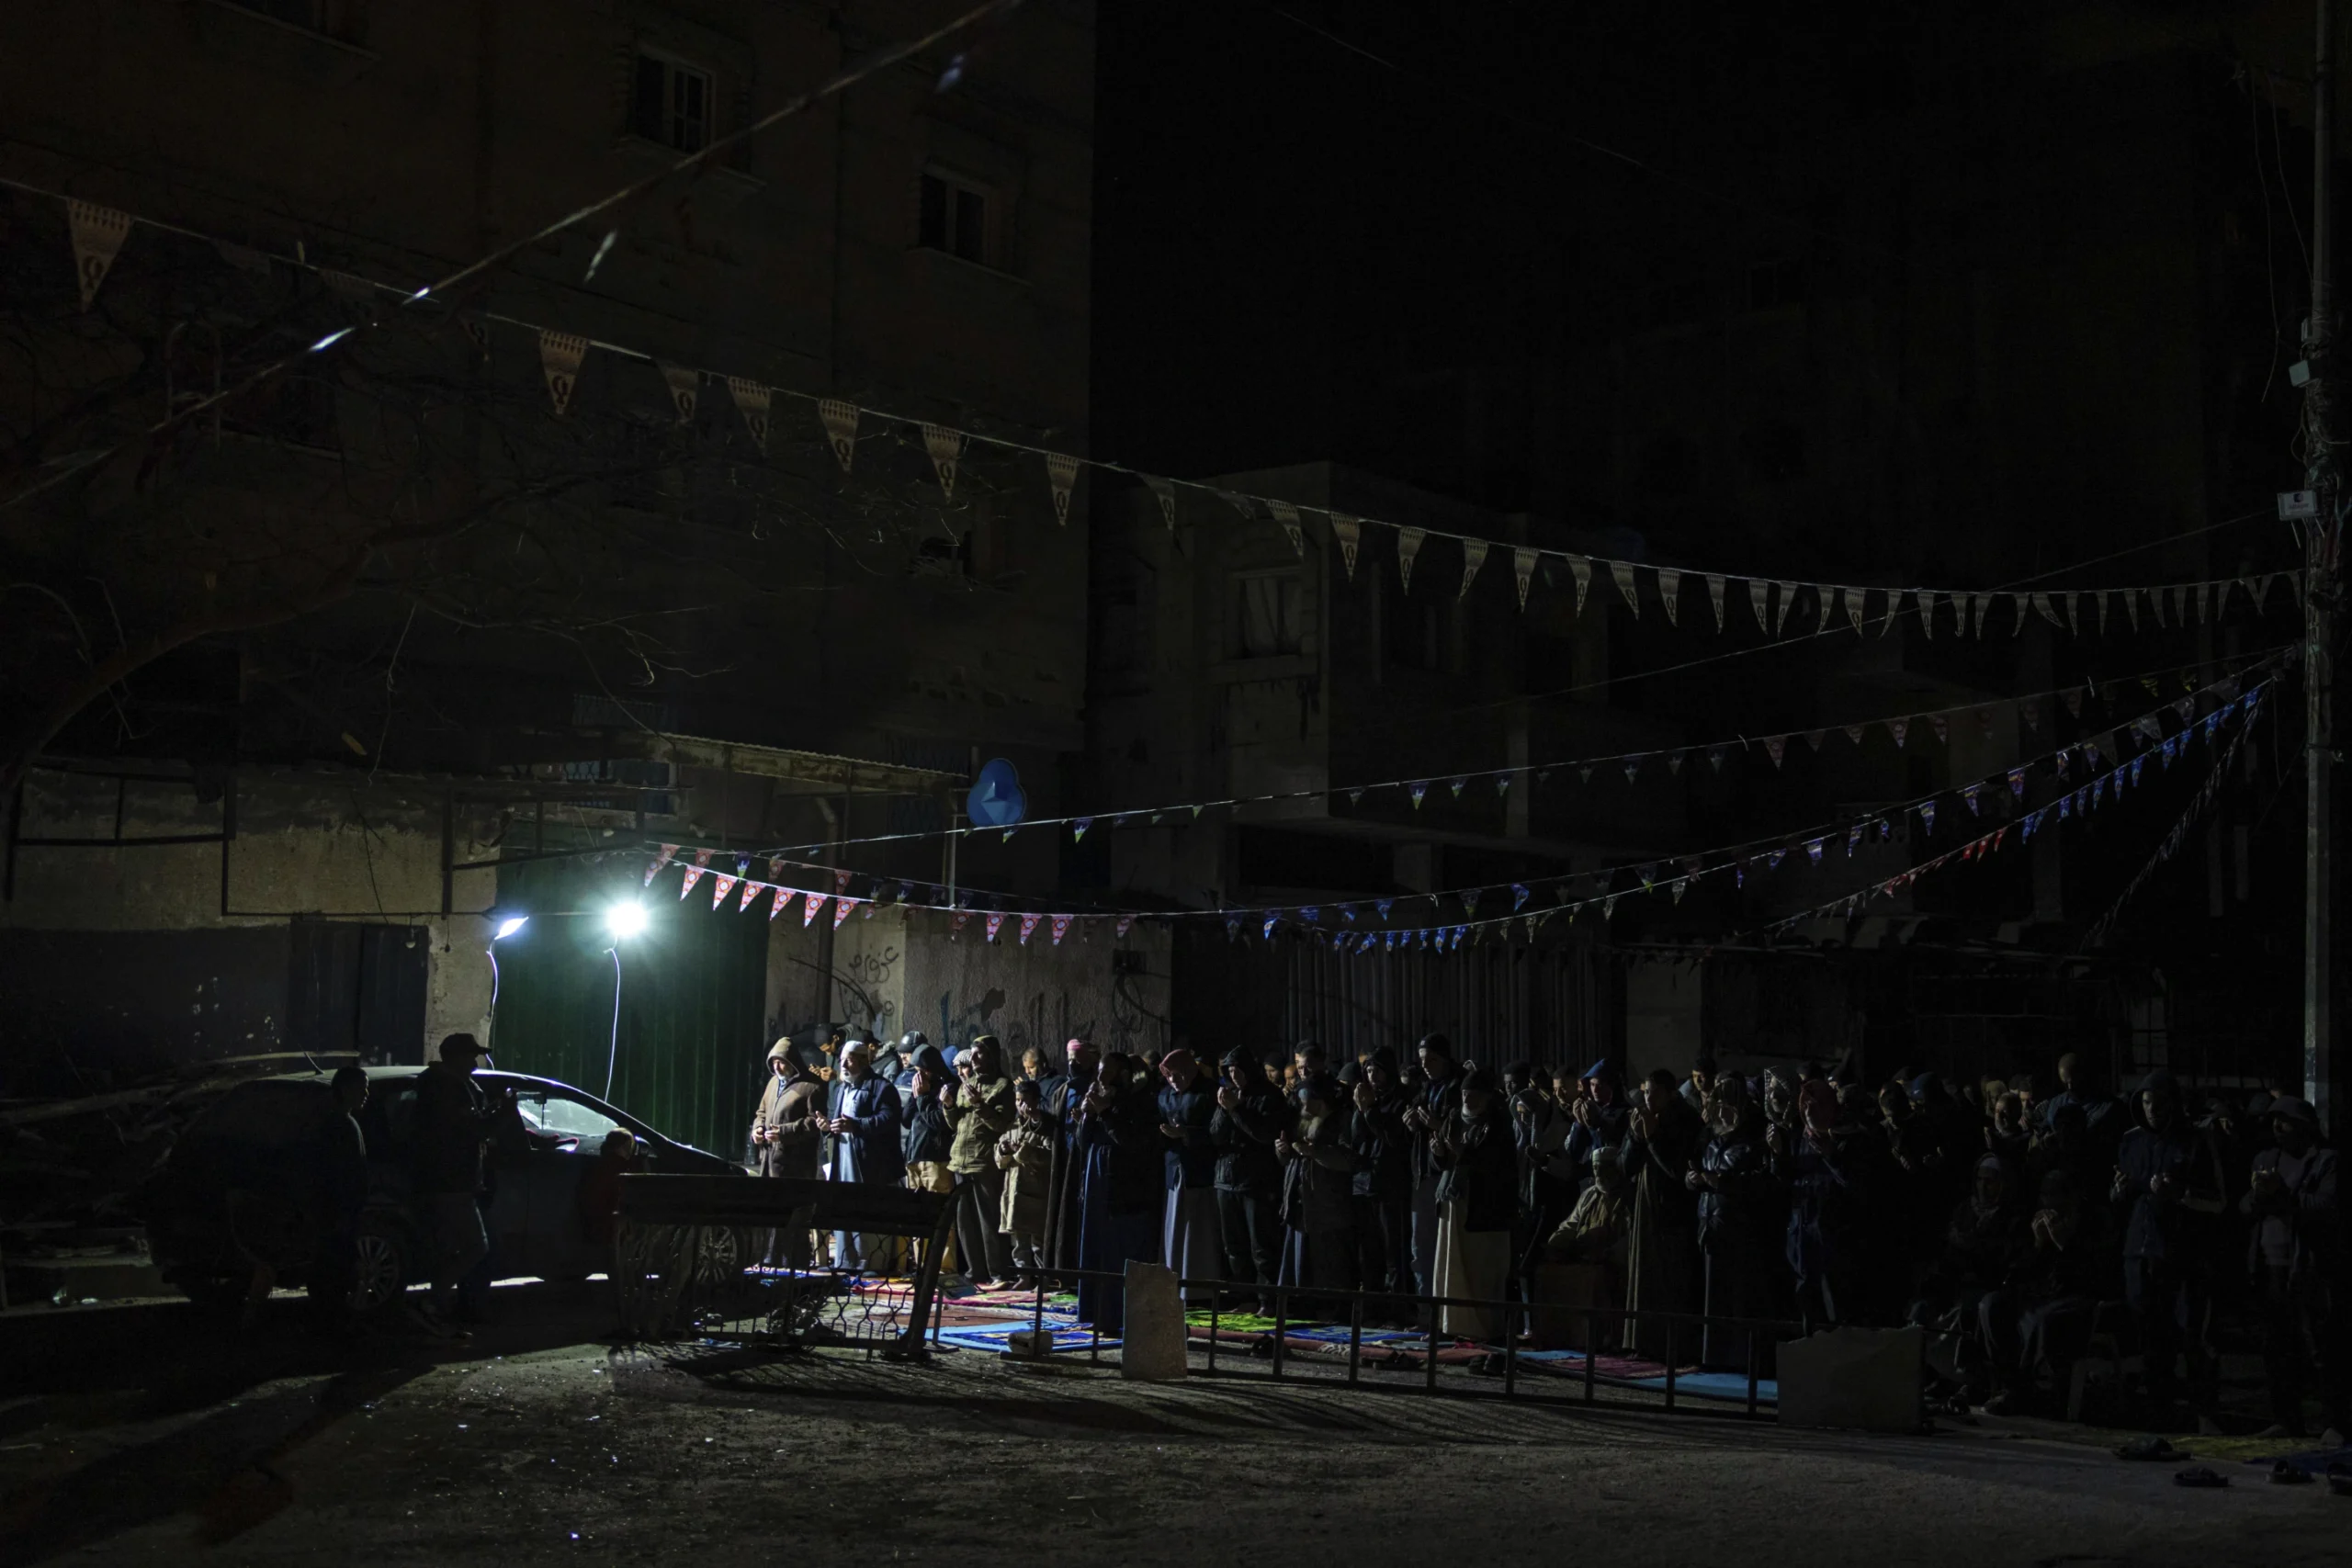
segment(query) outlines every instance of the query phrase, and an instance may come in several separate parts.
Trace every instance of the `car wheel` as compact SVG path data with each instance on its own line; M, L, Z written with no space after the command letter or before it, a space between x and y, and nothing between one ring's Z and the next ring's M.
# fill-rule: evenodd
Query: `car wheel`
M349 1309L355 1316L365 1316L383 1310L400 1300L409 1280L408 1246L396 1225L384 1218L370 1216L361 1220L355 1239Z

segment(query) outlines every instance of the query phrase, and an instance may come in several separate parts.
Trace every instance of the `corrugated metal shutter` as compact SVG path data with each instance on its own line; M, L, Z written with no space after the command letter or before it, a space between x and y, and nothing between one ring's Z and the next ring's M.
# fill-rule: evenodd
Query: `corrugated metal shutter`
M1444 1032L1465 1056L1494 1067L1522 1057L1543 1064L1581 1066L1619 1047L1607 974L1586 943L1535 949L1495 943L1442 954L1424 951L1342 953L1315 942L1279 938L1274 944L1228 940L1217 931L1187 932L1177 943L1173 990L1176 1029L1196 1047L1276 1046L1313 1036L1336 1061L1384 1044L1404 1052L1427 1032Z
M684 900L649 898L650 929L620 946L621 986L616 1049L614 965L602 912L617 899L644 897L638 870L628 863L550 861L503 868L499 908L533 916L525 930L496 945L501 979L491 1043L499 1067L556 1078L601 1096L611 1066L611 1100L670 1136L739 1160L763 1076L763 1023L767 919L760 913L739 914L731 894L724 909L712 910L705 879Z

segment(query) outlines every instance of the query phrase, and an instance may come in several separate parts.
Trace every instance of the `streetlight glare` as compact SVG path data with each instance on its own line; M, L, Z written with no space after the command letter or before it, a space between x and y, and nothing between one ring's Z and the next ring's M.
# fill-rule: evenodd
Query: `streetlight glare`
M606 913L607 933L616 940L625 940L639 934L647 928L648 915L642 905L635 902L626 902L613 905Z
M515 934L528 923L529 916L512 916L503 919L498 923L492 940L502 940Z

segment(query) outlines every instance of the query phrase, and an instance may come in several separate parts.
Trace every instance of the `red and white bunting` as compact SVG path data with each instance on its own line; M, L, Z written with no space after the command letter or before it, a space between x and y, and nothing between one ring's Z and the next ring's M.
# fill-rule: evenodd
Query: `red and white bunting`
M1071 924L1073 917L1066 914L1058 914L1051 917L1051 928L1050 932L1052 944L1057 947L1060 945Z
M985 937L988 942L994 942L1002 925L1005 916L1001 913L993 912L987 915L985 921Z
M796 890L779 886L775 888L769 918L772 922L791 907L797 897Z
M728 896L737 885L739 877L730 874L714 874L713 882L712 908L715 911L723 905Z
M682 900L707 868L712 853L711 850L704 849L695 852L694 864L686 869L680 893Z
M1134 924L1136 916L1129 914L1123 914L1117 919L1114 930L1114 936L1123 940L1130 931Z
M1513 570L1519 608L1521 613L1525 611L1530 590L1541 552L1532 547L1517 547L1513 552Z
M768 890L766 885L747 879L742 883L738 908L739 913L746 912L761 894Z
M1705 579L1710 602L1718 633L1723 633L1726 626L1725 595L1726 579L1723 574L1708 574Z
M1042 916L1035 914L1025 914L1021 917L1019 934L1019 941L1023 945L1026 943L1042 919Z
M953 912L951 917L950 931L951 939L955 938L973 918L973 911L959 909Z
M833 928L837 930L854 908L862 901L846 897L837 897L834 901Z
M812 890L806 893L803 918L804 929L811 925L825 902L825 896L820 892Z
M651 881L672 862L680 846L673 844L662 844L645 875L644 886L650 886Z
M1669 624L1679 626L1679 606L1682 572L1678 570L1660 570L1656 573L1658 591Z

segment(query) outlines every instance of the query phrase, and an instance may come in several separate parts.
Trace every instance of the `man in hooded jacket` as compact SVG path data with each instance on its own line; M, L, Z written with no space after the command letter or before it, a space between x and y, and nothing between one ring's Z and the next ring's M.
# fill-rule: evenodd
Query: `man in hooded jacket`
M821 1123L826 1085L806 1067L798 1048L789 1037L779 1037L767 1055L769 1077L750 1132L757 1174L765 1178L815 1179L820 1176L823 1134ZM813 1255L809 1233L785 1227L772 1234L764 1260L769 1267L807 1268Z

